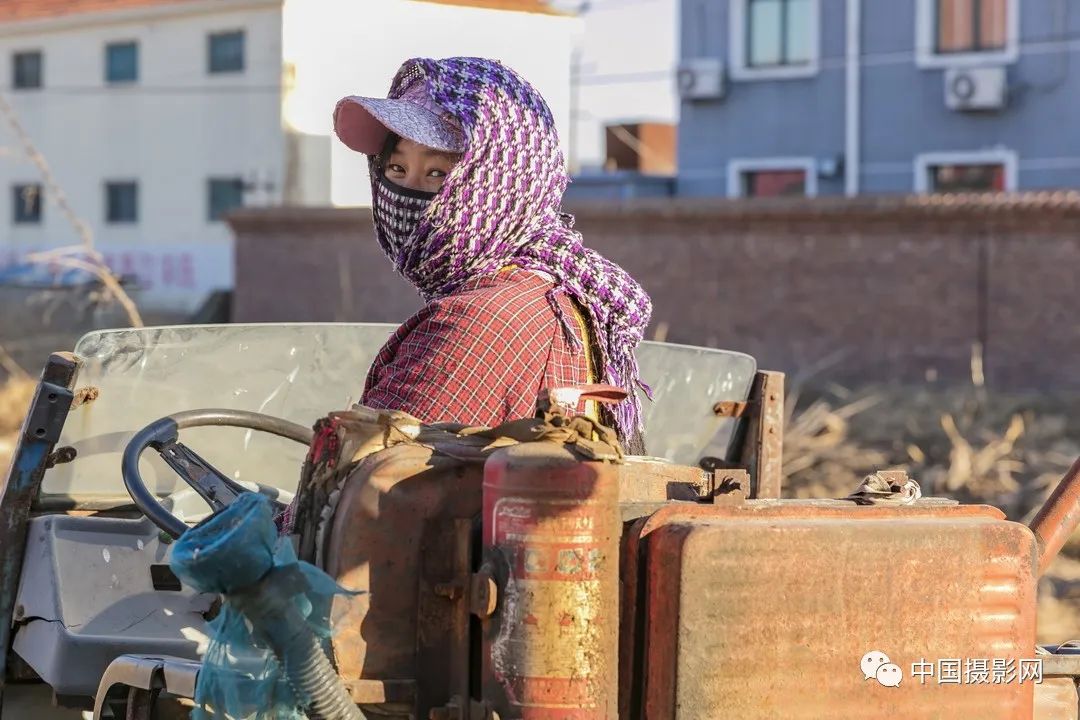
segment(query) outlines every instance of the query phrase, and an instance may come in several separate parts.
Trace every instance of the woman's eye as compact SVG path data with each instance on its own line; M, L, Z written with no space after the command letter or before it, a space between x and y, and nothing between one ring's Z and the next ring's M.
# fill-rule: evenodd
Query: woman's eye
M446 177L447 173L445 171L438 169L434 169L428 172L429 177L442 178Z
M388 164L387 169L392 172L400 174L404 174L406 172L402 166L395 164Z

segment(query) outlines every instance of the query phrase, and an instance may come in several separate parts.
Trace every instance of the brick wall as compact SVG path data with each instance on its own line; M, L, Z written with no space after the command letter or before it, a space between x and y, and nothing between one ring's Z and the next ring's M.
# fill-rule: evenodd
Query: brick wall
M1012 388L1080 388L1075 358L1080 357L1080 321L1072 277L1080 268L1080 193L1045 193L1013 196L903 197L767 201L655 200L572 207L587 243L628 269L652 295L655 309L649 335L665 334L668 341L737 349L755 355L762 366L796 373L827 364L829 377L848 382L883 379L962 381L970 378L973 345L982 343L987 382ZM243 211L231 219L237 240L235 321L400 321L421 305L411 288L393 273L373 239L369 210L272 209Z

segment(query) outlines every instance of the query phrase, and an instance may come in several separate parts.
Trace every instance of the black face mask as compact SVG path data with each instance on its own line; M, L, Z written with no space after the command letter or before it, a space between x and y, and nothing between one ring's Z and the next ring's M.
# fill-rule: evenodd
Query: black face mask
M397 263L402 249L412 237L423 215L436 193L402 187L380 174L376 188L376 194L373 200L373 213L377 236L384 250L393 262Z

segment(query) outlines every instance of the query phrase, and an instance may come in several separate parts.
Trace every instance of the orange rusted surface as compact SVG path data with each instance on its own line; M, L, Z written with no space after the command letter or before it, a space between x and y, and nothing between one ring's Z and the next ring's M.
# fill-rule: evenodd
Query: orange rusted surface
M560 445L533 443L499 450L485 464L483 496L484 559L499 579L499 597L496 614L484 623L483 697L501 717L531 720L614 720L617 716L619 542L622 529L618 509L619 483L612 464L578 461Z
M1035 686L1033 720L1078 720L1078 707L1080 703L1075 682L1072 678L1057 677L1045 679L1040 685Z
M375 453L363 461L344 483L335 510L326 523L320 561L326 572L345 587L365 594L335 597L333 612L333 658L339 674L347 680L417 681L417 706L423 718L431 707L444 705L468 683L468 618L461 590L456 594L435 585L463 587L468 579L468 531L481 503L482 466L434 456L429 448L403 444Z
M710 479L703 469L675 464L630 458L625 463L613 466L618 477L619 491L619 501L623 503L647 503L664 502L671 500L696 501L704 495Z
M1033 535L1025 526L1004 521L999 510L981 506L854 507L844 504L753 501L729 506L669 507L657 512L642 529L645 561L645 641L643 717L673 719L737 717L743 720L762 718L965 718L1025 720L1032 718L1034 682L1006 681L1009 661L1015 674L1021 661L1034 659L1035 631L1036 552ZM870 651L884 653L900 670L883 678L901 679L897 687L888 687L863 672L860 661ZM959 662L959 683L938 672L943 659L948 670ZM930 667L935 673L920 680L911 673ZM1004 671L990 673L996 659ZM987 662L986 683L979 668Z
M1039 571L1040 575L1045 571L1080 522L1080 459L1077 459L1064 476L1030 525L1040 545Z

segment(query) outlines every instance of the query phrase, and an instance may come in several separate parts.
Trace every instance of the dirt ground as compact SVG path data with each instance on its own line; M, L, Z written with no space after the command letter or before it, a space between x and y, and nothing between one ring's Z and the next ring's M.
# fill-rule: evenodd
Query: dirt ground
M1080 397L1003 395L972 387L945 388L928 385L919 388L879 386L847 389L832 385L812 390L800 387L789 388L787 427L785 433L785 495L792 497L842 497L852 491L866 474L882 468L904 468L921 484L923 495L949 497L970 503L985 503L1001 508L1012 521L1028 522L1067 468L1080 454ZM1070 542L1039 585L1039 642L1061 642L1080 638L1080 534ZM32 380L18 376L0 384L0 472L5 468L33 389Z

